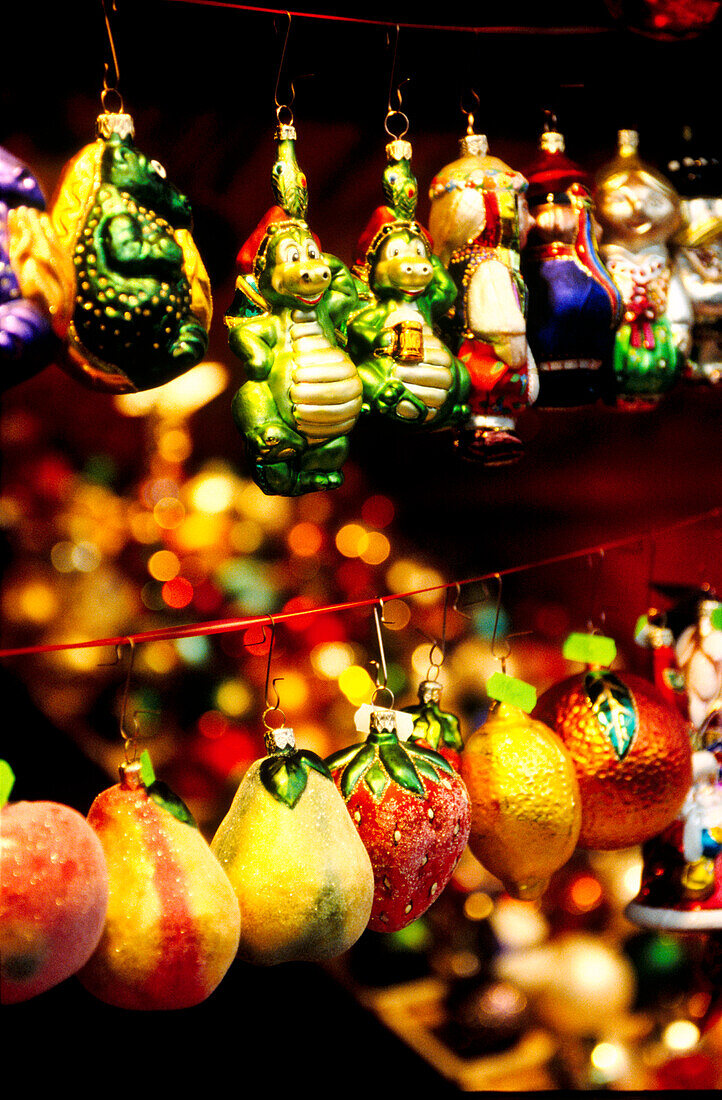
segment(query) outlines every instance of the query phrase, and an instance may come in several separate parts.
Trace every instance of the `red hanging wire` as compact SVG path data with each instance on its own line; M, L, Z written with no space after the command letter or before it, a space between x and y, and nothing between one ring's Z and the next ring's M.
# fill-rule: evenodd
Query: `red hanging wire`
M0 649L0 658L86 648L98 648L160 640L170 640L237 632L255 626L301 618L306 616L339 613L364 608L378 607L380 601L404 600L435 591L444 592L450 589L534 570L592 555L604 554L608 551L646 541L721 516L722 505L705 512L686 517L671 524L590 547L571 551L499 570L492 571L461 581L456 580L423 588L350 602L238 619L229 619L172 627L167 627L109 638L12 648Z

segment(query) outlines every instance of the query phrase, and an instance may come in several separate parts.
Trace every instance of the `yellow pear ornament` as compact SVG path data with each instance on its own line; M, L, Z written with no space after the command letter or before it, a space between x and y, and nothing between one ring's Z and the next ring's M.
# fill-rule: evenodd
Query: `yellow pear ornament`
M344 802L325 764L314 752L296 749L292 729L285 727L267 731L266 740L269 754L251 765L240 784L230 808L210 845L230 879L242 909L239 957L248 962L267 966L290 961L316 961L336 957L352 946L368 925L373 901L374 877L370 859Z
M461 757L461 773L471 798L470 850L489 872L499 878L509 895L521 900L534 900L542 895L552 874L567 862L576 846L581 824L581 800L573 760L560 739L550 728L527 713L533 706L536 694L532 686L496 672L486 686L491 698L498 696L485 722L469 737ZM515 697L524 707L511 702Z

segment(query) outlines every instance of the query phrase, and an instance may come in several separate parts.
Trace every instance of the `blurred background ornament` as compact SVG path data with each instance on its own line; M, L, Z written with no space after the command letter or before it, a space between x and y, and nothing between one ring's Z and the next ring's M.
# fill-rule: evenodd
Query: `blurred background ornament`
M612 16L625 28L659 40L679 40L697 36L711 27L717 16L720 6L719 0L605 0L606 6Z
M694 135L691 127L685 127L678 147L667 162L666 171L680 196L684 224L674 238L674 270L692 305L693 321L691 355L686 375L690 380L716 384L722 379L722 166L715 155L712 140L706 142L713 148L705 148L704 140Z
M673 274L669 243L682 223L680 199L668 179L640 158L637 151L639 140L636 130L619 130L617 154L597 172L595 179L596 212L602 231L600 254L623 296L625 312L615 340L614 367L617 407L634 411L654 408L679 379L691 344L692 306L679 279Z
M689 714L698 748L710 748L719 738L719 713L722 702L722 630L716 620L721 604L712 591L701 594L696 603L695 620L680 633L676 643L677 663L685 679Z
M602 262L597 245L598 227L595 221L588 174L566 156L564 137L552 119L541 133L538 156L522 170L529 183L527 195L532 223L522 257L522 271L528 292L527 335L539 373L538 407L565 407L593 403L599 399L609 400L613 392L612 356L616 329L623 315L622 295Z
M45 200L37 180L29 168L4 148L0 148L0 392L39 372L59 356L73 309L74 275L71 259L60 245L49 217L45 212Z
M462 454L492 467L519 460L524 448L515 428L517 415L535 401L538 393L538 375L526 336L526 289L521 272L520 256L531 224L525 194L528 181L501 160L489 155L486 136L473 131L473 115L469 114L467 133L460 141L460 157L436 173L430 187L431 208L429 226L435 249L457 285L458 296L450 314L450 329L458 356L471 376L470 415L457 440Z

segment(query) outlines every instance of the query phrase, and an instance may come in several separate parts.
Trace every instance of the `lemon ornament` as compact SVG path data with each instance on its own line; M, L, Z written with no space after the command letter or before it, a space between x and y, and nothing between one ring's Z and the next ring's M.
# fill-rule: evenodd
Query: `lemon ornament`
M532 687L502 673L494 673L487 685L487 692L495 701L485 722L469 737L461 757L461 772L471 799L470 850L489 872L499 878L509 895L521 900L534 900L543 894L551 875L569 859L575 849L581 825L581 800L573 760L558 736L543 723L530 717L536 695Z

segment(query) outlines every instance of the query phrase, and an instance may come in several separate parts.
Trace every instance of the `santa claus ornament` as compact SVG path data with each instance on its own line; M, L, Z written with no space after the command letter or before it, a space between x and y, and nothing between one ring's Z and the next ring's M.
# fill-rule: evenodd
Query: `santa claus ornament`
M596 635L571 635L563 650L566 658L587 664L586 669L549 688L540 698L533 714L558 734L574 760L581 795L582 813L579 847L595 850L611 850L638 845L663 830L679 812L691 783L691 745L686 721L649 682L636 675L609 667L617 651L613 641Z
M527 293L521 271L520 255L530 226L526 197L527 179L498 158L489 155L486 136L474 132L471 114L467 133L461 142L461 157L437 172L430 186L431 209L429 227L436 251L449 271L460 292L449 318L457 356L468 370L471 380L469 403L472 411L457 440L463 454L491 466L517 461L524 449L516 427L517 416L537 399L538 375L526 336L525 316Z
M324 253L306 221L308 194L306 177L298 165L295 151L296 129L291 123L279 123L276 133L277 157L270 174L275 203L239 251L235 298L225 318L230 349L242 364L245 379L233 400L233 417L243 437L254 480L266 494L293 496L337 487L343 483L342 467L349 450L349 435L362 410L362 383L355 365L338 341L336 330L342 328L359 300L352 274L338 258Z
M522 257L522 271L528 291L527 335L539 372L539 406L562 407L588 404L611 396L613 384L612 359L615 332L622 316L622 297L598 252L590 184L586 173L566 156L564 137L556 128L549 127L541 134L538 157L523 171L529 182L527 198L533 222Z

